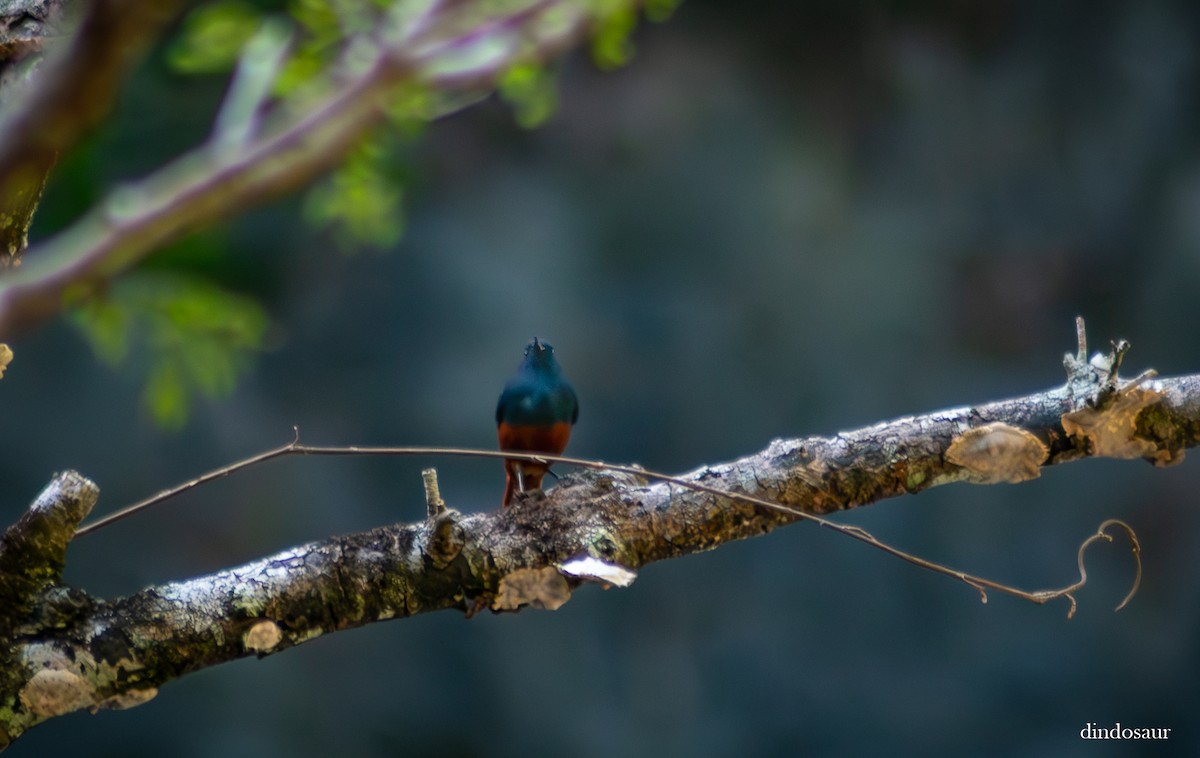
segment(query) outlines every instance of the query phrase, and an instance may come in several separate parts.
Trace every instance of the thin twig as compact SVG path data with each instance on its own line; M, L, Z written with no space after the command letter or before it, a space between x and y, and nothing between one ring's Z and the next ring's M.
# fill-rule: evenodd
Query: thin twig
M445 503L441 497L436 468L428 468L421 471L425 493L428 519L434 519L447 511Z

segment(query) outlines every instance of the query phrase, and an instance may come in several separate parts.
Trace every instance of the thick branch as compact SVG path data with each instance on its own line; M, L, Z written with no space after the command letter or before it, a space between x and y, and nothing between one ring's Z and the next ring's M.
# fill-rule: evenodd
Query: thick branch
M46 623L57 623L45 615L51 597L80 596L61 587L67 547L79 524L93 508L99 493L96 485L74 472L65 472L56 476L35 501L25 515L0 538L0 627L4 639L12 641L0 651L0 698L7 709L14 701L13 694L26 690L35 674L20 660L20 646L14 641L22 634L44 635ZM12 713L12 720L0 727L0 750L37 719L31 713Z
M93 509L99 493L95 484L74 472L66 472L56 476L19 521L8 529L0 540L0 623L10 625L29 611L47 588L61 582L67 547L81 521Z
M805 513L827 513L954 481L998 482L1033 478L1043 466L1095 455L1147 458L1160 465L1176 462L1200 437L1200 376L1121 383L1104 368L1071 361L1072 378L1065 387L1016 399L905 418L830 437L777 440L756 455L653 483L628 473L584 472L565 477L546 499L527 498L503 511L470 515L431 507L424 523L392 526L309 544L218 574L154 587L115 601L98 600L57 584L59 548L64 529L73 529L80 509L50 531L57 535L41 564L51 566L52 585L41 594L36 608L15 624L4 659L0 725L10 741L35 723L81 708L126 708L152 699L160 685L186 673L240 657L275 653L329 632L438 609L455 608L470 615L482 609L557 608L584 582L627 585L642 566L765 533L800 516L737 499L737 492L768 499ZM5 539L26 544L18 524ZM680 486L679 481L700 484L706 492ZM5 572L22 571L6 558ZM31 520L47 509L36 504Z

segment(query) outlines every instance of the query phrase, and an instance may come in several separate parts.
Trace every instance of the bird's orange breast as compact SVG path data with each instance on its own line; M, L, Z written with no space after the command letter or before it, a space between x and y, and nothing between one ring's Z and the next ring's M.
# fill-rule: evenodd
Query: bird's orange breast
M571 432L571 423L561 422L550 425L517 425L501 422L498 426L498 436L499 446L502 451L541 453L549 455L559 455L566 449Z

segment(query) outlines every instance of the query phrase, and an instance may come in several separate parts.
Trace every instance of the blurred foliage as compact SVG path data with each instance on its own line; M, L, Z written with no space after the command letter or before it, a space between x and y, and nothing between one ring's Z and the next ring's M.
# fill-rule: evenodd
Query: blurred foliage
M599 0L596 4L596 21L591 40L591 55L596 66L603 70L611 70L627 65L633 56L634 48L631 36L638 23L638 6L623 0ZM646 18L653 22L664 22L671 17L681 0L649 0L641 5Z
M364 243L381 246L391 246L399 241L404 227L404 216L401 201L403 197L403 173L397 169L395 135L378 130L374 135L355 147L340 166L308 192L304 207L305 216L313 225L329 228L341 249L352 249L358 244Z
M650 22L660 23L669 20L683 0L648 0L643 5L643 9L646 17Z
M599 17L592 40L591 47L592 59L599 68L606 70L618 68L627 64L633 53L633 45L630 36L636 25L637 18L636 11L630 6L623 4L614 4L613 10Z
M499 94L512 107L516 120L522 127L533 128L545 122L556 110L558 103L556 84L556 76L545 67L532 63L523 63L509 69L501 78L499 84Z
M343 9L341 17L335 8L335 4L326 0L293 0L288 7L288 12L300 28L301 33L290 58L285 65L276 84L276 93L286 96L299 96L311 89L319 90L324 86L325 74L335 59L347 28L365 32L364 23L359 17L363 15L362 2L337 2L337 8Z
M329 177L309 191L304 204L307 220L330 233L340 247L350 248L357 244L391 246L400 239L404 226L401 204L404 194L402 149L407 140L386 138L378 132L353 151ZM381 25L391 3L381 0L290 0L283 9L300 31L275 84L275 95L288 100L303 100L308 93L328 88L332 70L347 65L348 40L369 34ZM216 0L198 6L185 20L177 39L168 47L167 62L179 74L209 74L233 70L242 49L276 6L244 0ZM558 104L554 72L546 62L532 58L517 64L501 75L498 85L499 96L512 107L515 119L522 127L533 128L551 118ZM633 52L629 38L638 20L637 6L627 0L591 0L587 4L596 21L592 39L592 57L600 68L611 69L626 64ZM418 125L479 100L479 95L452 95L409 84L389 104L389 115L396 132L410 139L420 132ZM439 34L446 39L468 33L486 19L527 8L529 0L496 1L445 7L454 9L453 23L445 23ZM470 44L454 45L430 64L441 68L470 69L511 43L506 36L483 35ZM644 5L647 18L664 21L678 4L678 0L652 0ZM408 3L397 12L415 17L429 10L430 3Z
M229 292L205 278L175 272L136 271L118 281L102 295L91 297L71 312L73 323L81 330L100 359L114 367L139 362L147 377L142 400L157 423L168 428L180 428L186 423L193 399L197 395L213 398L227 395L233 390L237 376L251 366L253 356L261 349L268 322L262 306L251 298Z
M265 24L287 18L295 33L271 90L275 99L265 110L302 110L338 84L338 78L354 68L363 40L388 23L421 20L438 39L457 43L438 47L426 63L431 70L464 72L494 64L496 52L506 52L515 41L510 31L478 34L481 23L529 8L531 0L497 0L475 3L410 2L399 6L385 0L214 0L198 4L184 19L175 38L164 46L163 61L174 74L190 77L229 76ZM268 320L262 307L251 298L230 293L215 282L230 280L218 267L160 253L153 262L73 310L72 319L98 356L108 364L145 376L143 399L153 418L164 427L182 428L196 396L215 397L228 394L260 349ZM406 225L402 203L411 180L406 152L431 120L473 104L490 93L477 91L438 91L413 81L400 85L388 105L389 123L366 138L324 179L309 189L303 201L304 218L345 252L361 246L390 247L399 242ZM535 48L526 59L501 74L496 89L522 127L533 128L545 123L557 110L556 72ZM629 38L638 20L637 6L629 0L578 0L593 17L592 58L602 70L627 64L634 50ZM648 19L664 20L677 5L677 0L652 0L643 6ZM551 25L564 23L566 5L545 10L540 23ZM200 258L211 258L216 245L208 241Z
M193 74L207 74L227 72L233 68L243 47L261 23L260 11L248 3L237 0L220 0L197 7L186 17L178 36L166 50L166 60L171 67L180 73Z

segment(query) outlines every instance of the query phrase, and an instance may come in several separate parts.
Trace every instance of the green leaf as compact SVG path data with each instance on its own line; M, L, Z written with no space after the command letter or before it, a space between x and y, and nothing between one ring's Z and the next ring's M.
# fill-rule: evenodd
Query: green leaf
M387 104L388 119L401 138L411 141L421 136L427 127L429 121L442 114L448 107L446 94L432 92L423 85L408 83L397 88L391 95Z
M143 394L143 401L147 409L156 422L165 428L176 430L180 429L187 423L190 407L190 402L182 374L171 360L162 360L155 365L148 378Z
M260 14L251 4L237 0L220 0L196 8L184 20L181 35L169 46L166 57L169 64L178 71L184 73L216 73L231 70L242 48L259 27L261 22Z
M178 429L185 424L195 397L218 398L229 394L261 349L269 321L257 301L228 291L201 277L169 272L141 271L128 275L105 294L79 305L71 317L100 357L115 368L128 368L131 373L146 375L142 400L156 422L167 428Z
M646 0L643 7L646 18L652 22L658 23L668 21L680 4L682 0Z
M76 327L82 330L98 357L111 367L119 365L128 353L131 327L131 318L126 308L106 297L96 297L71 312L71 318Z
M619 5L599 18L593 34L591 50L594 63L603 70L609 70L625 66L632 57L634 49L630 37L636 27L637 17L635 10L630 5Z
M352 0L339 0L335 3L328 0L292 0L288 4L289 13L303 31L291 56L285 63L275 84L275 93L279 95L294 95L302 93L308 88L320 89L328 84L326 73L341 49L346 33L352 29L366 30L378 17L378 11L371 12L375 4Z
M304 208L306 218L315 225L330 228L339 236L339 241L343 246L364 243L385 247L395 244L403 234L405 220L402 208L403 188L398 178L389 174L388 169L394 160L394 145L384 143L382 133L377 133L374 137L364 140L333 173L308 193Z
M545 122L557 109L558 99L554 76L538 63L526 63L514 66L501 77L499 84L499 93L513 108L517 123L526 128L533 128Z

